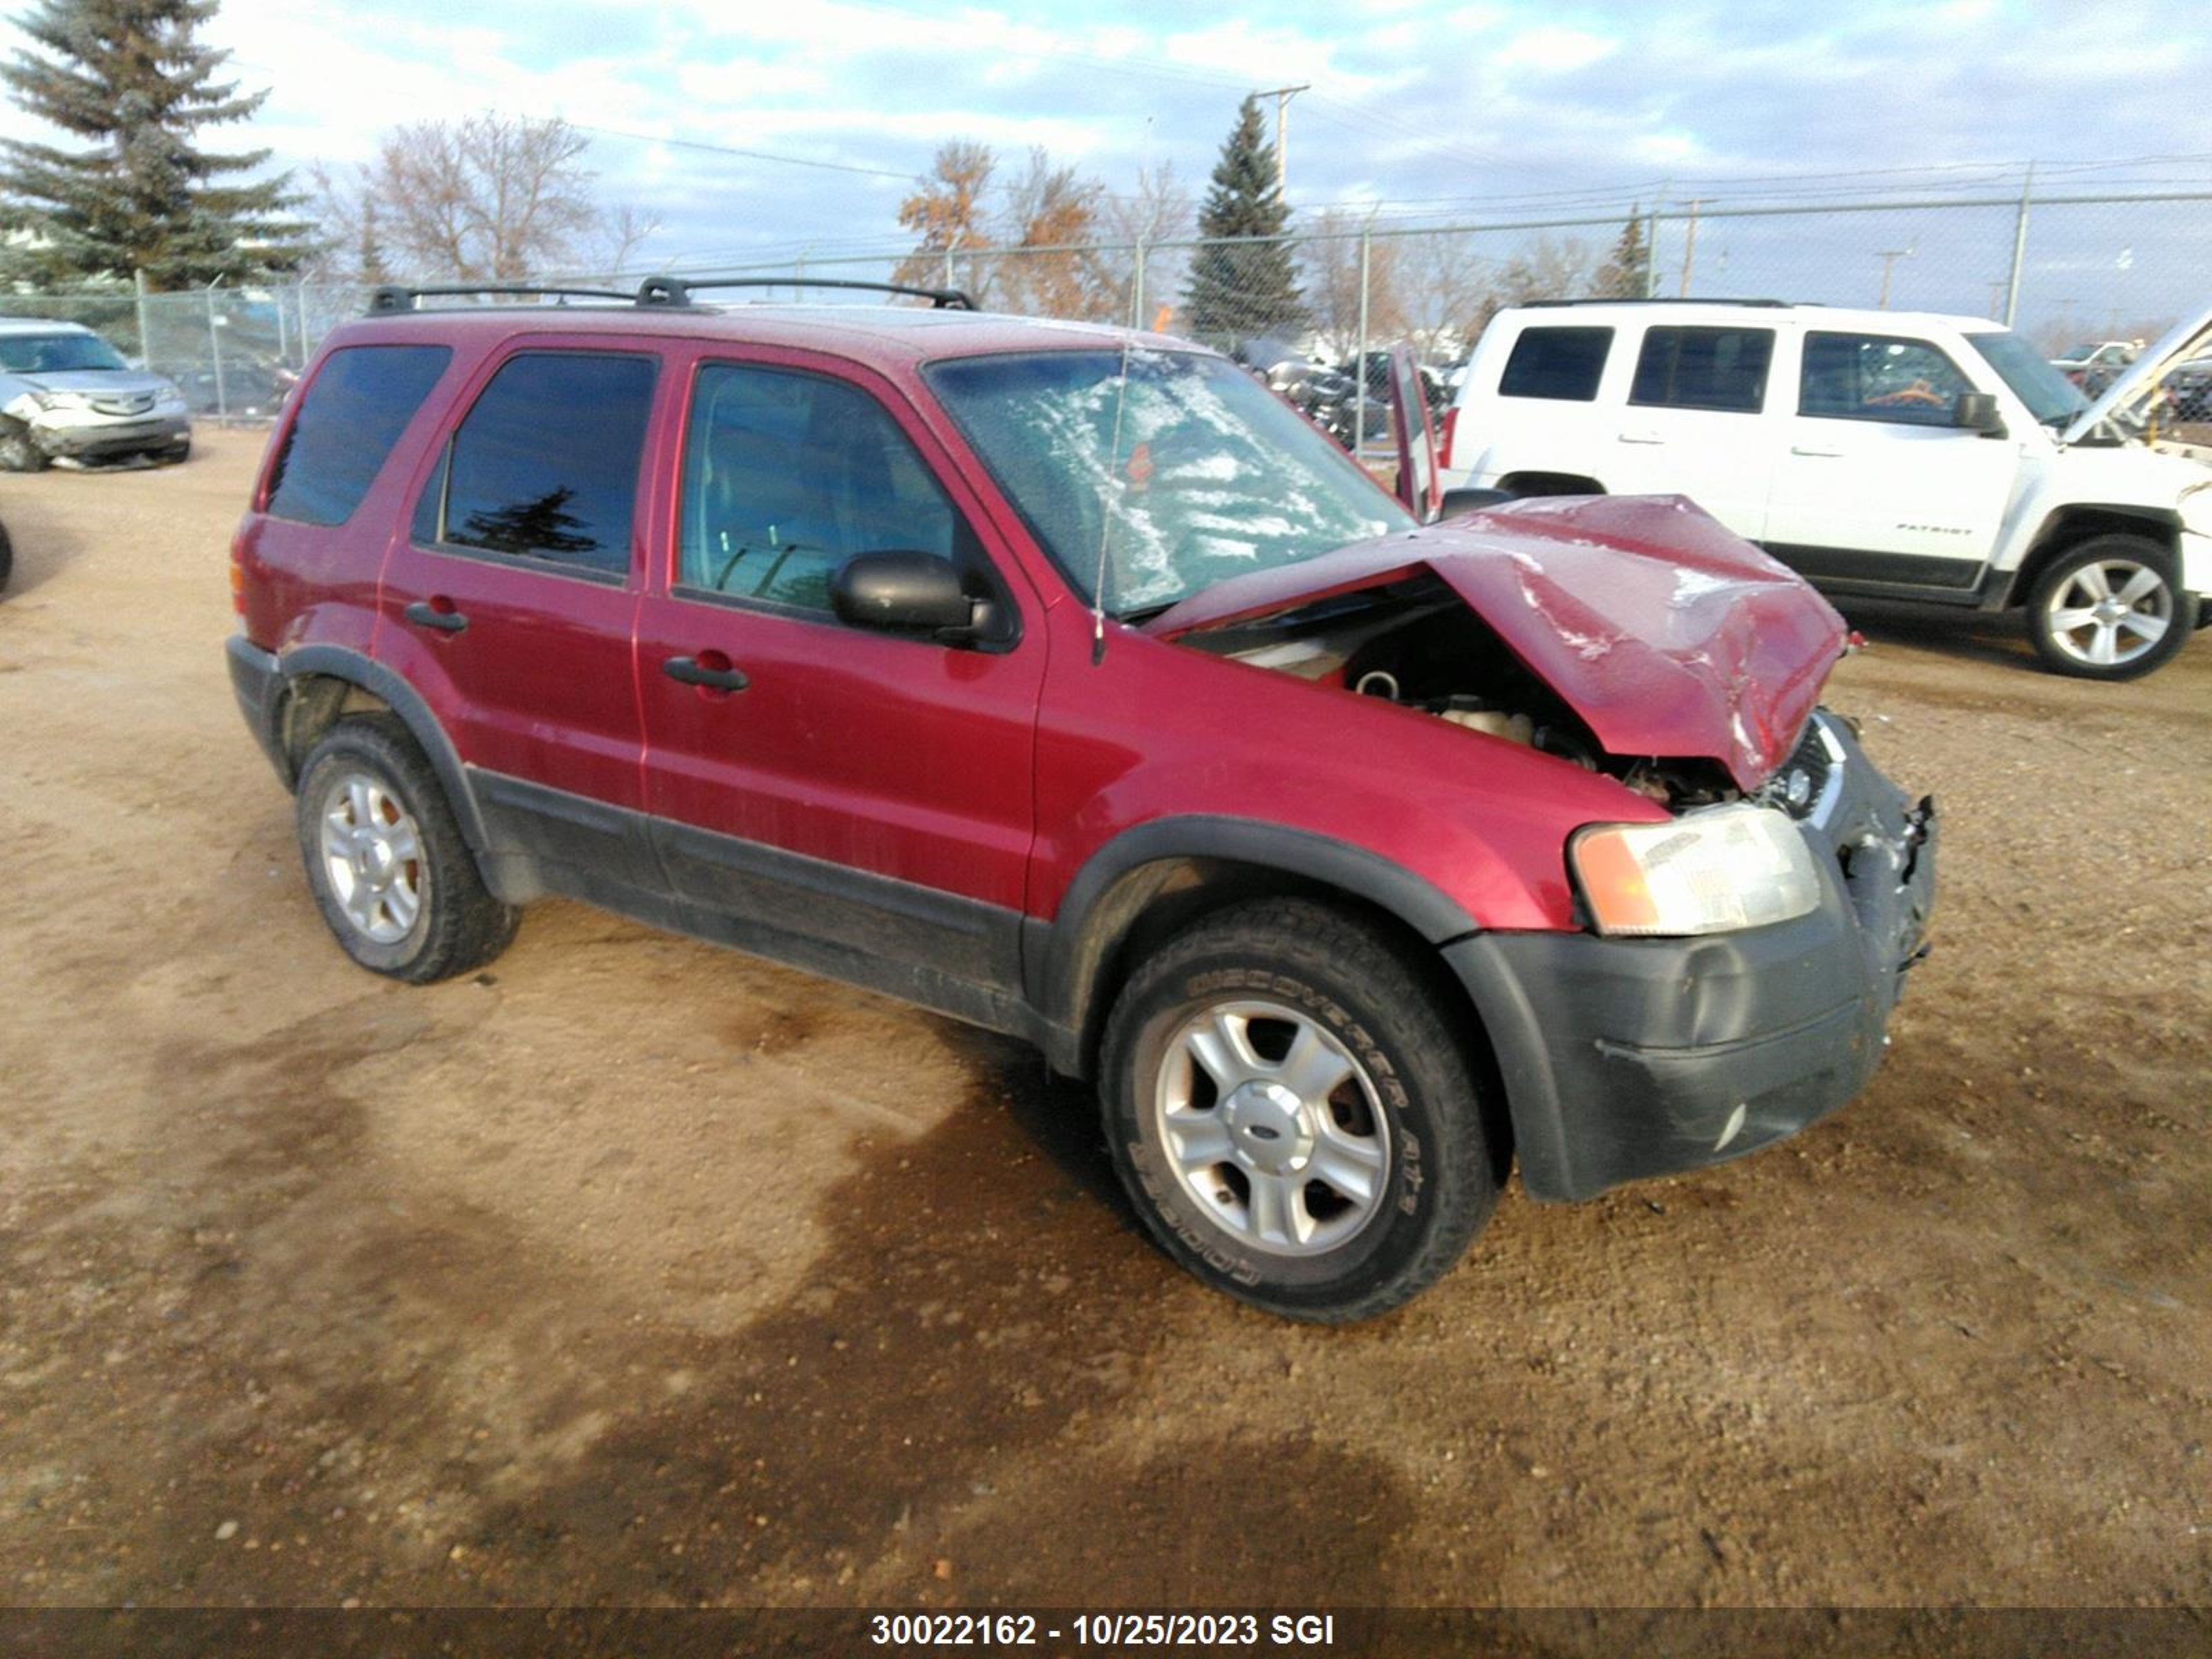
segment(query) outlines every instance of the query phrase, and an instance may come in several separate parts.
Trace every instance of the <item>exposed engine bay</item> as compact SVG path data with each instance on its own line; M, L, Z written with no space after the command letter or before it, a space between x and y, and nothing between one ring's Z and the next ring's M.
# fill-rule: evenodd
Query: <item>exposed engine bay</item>
M1404 580L1330 597L1274 614L1192 631L1181 639L1191 647L1431 714L1467 729L1524 745L1612 778L1676 811L1741 798L1726 769L1712 758L1614 755L1607 751L1583 718L1518 658L1497 631L1442 580L1425 573Z

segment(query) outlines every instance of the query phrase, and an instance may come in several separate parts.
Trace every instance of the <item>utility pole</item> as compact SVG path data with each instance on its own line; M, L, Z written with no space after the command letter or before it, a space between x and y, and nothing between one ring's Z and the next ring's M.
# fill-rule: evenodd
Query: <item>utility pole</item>
M1686 298L1690 295L1694 264L1699 198L1692 198L1686 226L1685 254L1680 288L1680 296Z
M2016 216L2011 262L2002 319L2008 329L2015 325L2028 229L2029 212L2035 162L2031 159L2026 170Z
M1893 269L1897 259L1912 255L1914 249L1910 247L1901 250L1877 251L1877 257L1883 260L1883 269L1878 308L1887 310L1889 306Z
M1255 92L1254 97L1274 97L1277 105L1275 141L1278 162L1278 182L1279 194L1287 191L1286 109L1290 99L1301 92L1310 89L1310 82Z

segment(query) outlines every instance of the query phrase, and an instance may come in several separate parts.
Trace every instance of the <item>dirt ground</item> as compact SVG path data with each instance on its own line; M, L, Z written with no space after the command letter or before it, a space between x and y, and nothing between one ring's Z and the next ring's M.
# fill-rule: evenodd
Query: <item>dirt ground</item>
M225 677L226 549L261 439L214 432L182 470L0 480L19 559L0 634L0 1603L1167 1606L2197 1605L2212 1597L2212 635L2148 683L2104 688L2041 673L2013 626L1893 611L1853 614L1875 642L1831 687L1894 777L1940 797L1945 837L1936 955L1915 975L1886 1067L1864 1098L1797 1140L1727 1168L1558 1208L1510 1194L1464 1265L1406 1312L1345 1332L1286 1325L1202 1291L1145 1243L1112 1184L1088 1099L1019 1047L871 996L556 902L532 911L513 951L475 979L410 990L355 969L329 939L303 886L287 798L240 724Z

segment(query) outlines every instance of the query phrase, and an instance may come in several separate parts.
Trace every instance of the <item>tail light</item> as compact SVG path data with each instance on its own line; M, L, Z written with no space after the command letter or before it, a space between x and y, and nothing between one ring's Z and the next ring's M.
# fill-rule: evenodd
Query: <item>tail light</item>
M1455 433L1459 408L1455 404L1445 411L1441 431L1437 456L1438 468L1449 468L1451 465Z
M242 530L234 537L230 548L229 580L234 611L240 617L245 615L246 571L244 567L245 550L245 537Z

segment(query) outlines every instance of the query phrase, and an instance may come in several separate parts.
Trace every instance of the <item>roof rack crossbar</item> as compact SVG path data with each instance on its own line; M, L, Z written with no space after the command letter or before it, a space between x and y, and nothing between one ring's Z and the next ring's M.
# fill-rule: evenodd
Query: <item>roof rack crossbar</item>
M451 283L378 285L372 292L369 307L371 315L414 310L418 297L478 295L574 297L627 301L634 297L629 292L608 289L558 285L459 282Z
M679 276L666 275L647 277L639 286L635 297L639 306L679 306L690 304L691 293L701 289L744 288L808 288L870 291L928 299L934 309L979 310L973 298L964 290L854 279L817 278L800 276Z

